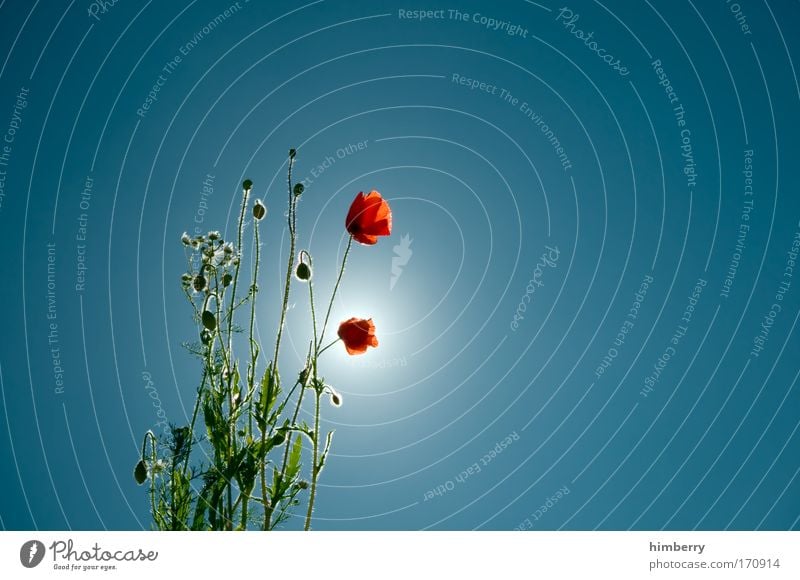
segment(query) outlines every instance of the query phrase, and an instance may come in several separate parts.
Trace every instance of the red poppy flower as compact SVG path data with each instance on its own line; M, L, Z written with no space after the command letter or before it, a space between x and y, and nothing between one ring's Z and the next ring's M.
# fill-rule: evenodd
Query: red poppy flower
M340 324L338 331L338 336L344 343L348 354L352 355L365 353L369 346L374 347L378 347L378 340L375 334L375 326L372 319L360 319L353 317Z
M367 245L376 244L378 236L387 236L391 234L392 216L390 206L382 197L378 191L373 190L365 196L362 191L357 195L351 205L346 218L346 229L357 242Z

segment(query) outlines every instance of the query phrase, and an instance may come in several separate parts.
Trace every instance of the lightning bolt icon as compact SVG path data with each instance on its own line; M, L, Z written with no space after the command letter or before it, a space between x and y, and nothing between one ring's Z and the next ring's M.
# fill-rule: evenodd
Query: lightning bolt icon
M30 547L29 554L29 562L27 563L31 563L33 560L38 551L38 544L34 542Z

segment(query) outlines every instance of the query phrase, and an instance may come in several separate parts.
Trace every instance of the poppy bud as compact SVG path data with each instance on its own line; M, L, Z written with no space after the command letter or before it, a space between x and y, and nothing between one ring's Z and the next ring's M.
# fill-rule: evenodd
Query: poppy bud
M306 281L310 280L312 276L312 272L310 266L304 262L300 262L297 267L295 273L297 278L302 281Z
M147 468L144 460L140 460L136 465L134 471L134 476L135 480L138 485L142 485L146 481L147 477Z
M216 319L213 313L207 310L202 313L202 322L204 327L210 331L215 331L217 324Z
M181 240L183 244L188 246L191 242L191 238L187 232L184 232L181 237Z
M228 273L227 273L222 276L222 280L221 280L224 287L226 287L230 285L232 281L232 275Z
M299 379L300 384L305 385L307 381L309 373L309 372L308 368L304 368L299 374L298 381Z
M304 191L304 186L302 183L298 183L294 185L293 191L295 196L300 196Z
M300 480L297 485L299 489L304 490L308 488L309 486L308 482L304 480Z
M331 402L333 406L337 407L341 406L342 402L341 396L337 393L335 392L331 392Z
M201 292L206 289L207 280L201 275L199 275L194 278L193 283L193 287L197 292Z
M246 179L243 183L243 189L249 191L252 187L253 183L250 179Z
M253 207L253 215L255 219L260 221L265 217L267 212L266 208L263 204L260 199L257 199Z
M292 149L289 149L289 157L290 159L294 159L296 155L296 151L294 148L290 148Z

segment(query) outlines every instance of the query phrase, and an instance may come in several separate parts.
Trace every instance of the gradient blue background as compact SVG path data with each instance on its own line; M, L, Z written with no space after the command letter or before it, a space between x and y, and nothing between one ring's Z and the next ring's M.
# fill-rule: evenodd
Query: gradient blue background
M360 190L379 189L393 205L394 234L374 247L355 247L332 318L373 316L382 346L357 360L334 348L325 362L325 377L344 394L344 406L323 408L326 427L336 429L333 455L320 481L316 529L797 529L800 524L799 274L783 278L791 245L800 227L797 166L800 92L795 65L800 8L796 2L739 2L750 32L743 32L729 2L569 2L581 28L631 71L623 78L564 28L554 2L263 2L239 0L240 8L198 41L167 79L145 116L136 115L165 65L231 2L118 2L95 19L88 14L90 1L0 1L0 134L10 127L19 90L29 90L11 147L0 214L4 243L1 292L3 337L0 343L0 525L6 529L137 529L149 527L148 502L131 477L143 433L159 420L142 376L149 373L169 421L187 423L199 370L180 344L195 335L178 280L185 262L179 236L195 227L233 232L240 180L249 176L268 205L258 335L270 345L277 316L278 266L286 254L284 173L287 148L298 147L296 175L309 185L300 204L301 245L313 252L318 296L327 295L346 240L342 223L351 199ZM696 187L687 187L679 127L651 63L659 58L686 112L697 174ZM753 149L753 206L742 257L728 298L720 295L738 236L744 197L744 151ZM651 394L639 394L679 323L697 278L707 281L691 323ZM454 8L521 26L525 37L446 17L422 22L399 18L399 10ZM293 294L283 369L298 367L308 336L308 308L303 294ZM56 393L48 333L47 244L55 244L55 300L64 389ZM638 318L606 374L595 376L646 275L654 277ZM545 246L558 247L559 262L547 268L516 331L510 326ZM782 279L792 282L759 357L750 353ZM565 170L543 131L519 109L523 101L543 117L570 157ZM80 213L88 214L85 290L75 291ZM504 88L520 100L515 104L453 82L454 73ZM407 233L413 254L391 288L393 247ZM512 432L518 439L483 465L480 460ZM214 175L206 213L199 212L206 174ZM94 179L89 209L79 208L86 177ZM366 147L338 158L337 150L363 141ZM311 171L329 156L336 160L316 178ZM564 487L569 493L536 512ZM477 462L481 473L457 477Z

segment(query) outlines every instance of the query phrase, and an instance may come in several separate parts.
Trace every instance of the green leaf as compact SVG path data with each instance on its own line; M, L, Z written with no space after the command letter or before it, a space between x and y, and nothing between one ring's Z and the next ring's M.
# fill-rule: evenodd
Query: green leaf
M295 437L295 440L292 446L288 460L286 471L286 477L288 481L293 481L299 472L300 468L300 462L302 451L302 437Z
M273 505L276 505L279 498L279 494L280 480L281 479L279 470L277 468L273 468L273 486L272 484L271 494L273 498Z
M330 431L327 435L326 439L326 443L323 451L319 459L319 463L317 469L317 473L319 474L324 466L328 453L329 453L333 435L334 431Z
M264 373L260 386L260 391L258 405L258 413L257 420L259 427L262 431L266 430L270 412L273 408L280 392L280 378L277 372L273 373L273 365L270 363Z

